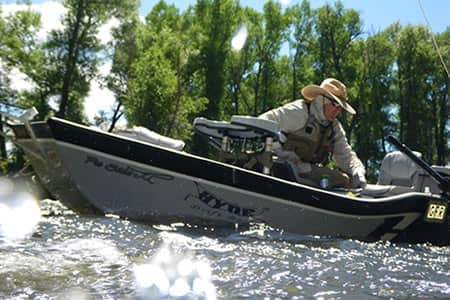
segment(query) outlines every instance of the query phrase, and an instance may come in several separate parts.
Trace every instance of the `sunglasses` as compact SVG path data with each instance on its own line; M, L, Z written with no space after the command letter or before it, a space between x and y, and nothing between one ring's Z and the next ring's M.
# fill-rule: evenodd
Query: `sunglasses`
M334 107L337 108L342 108L342 107L334 98L329 96L325 94L324 93L323 97L329 100Z

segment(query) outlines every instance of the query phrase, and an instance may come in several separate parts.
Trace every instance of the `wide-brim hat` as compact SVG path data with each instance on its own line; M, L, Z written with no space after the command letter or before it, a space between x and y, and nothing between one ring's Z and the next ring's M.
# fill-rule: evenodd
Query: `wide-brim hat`
M355 109L347 102L347 98L346 87L342 82L336 79L332 78L328 78L321 82L323 83L319 86L313 84L305 87L301 90L301 93L305 99L305 100L309 101L313 101L318 95L324 95L331 96L343 109L352 114L356 114Z

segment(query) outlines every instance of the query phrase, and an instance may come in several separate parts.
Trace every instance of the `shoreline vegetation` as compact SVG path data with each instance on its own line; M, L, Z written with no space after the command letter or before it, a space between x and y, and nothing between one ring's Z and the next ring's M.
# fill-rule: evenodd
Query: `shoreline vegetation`
M363 32L363 21L358 12L338 1L312 10L309 0L286 8L275 1L266 1L262 11L247 7L234 0L199 0L184 12L160 0L142 21L139 17L139 0L120 1L63 0L68 13L61 18L62 28L51 31L44 39L36 35L43 22L39 14L31 10L24 10L8 16L0 15L0 102L36 107L40 113L35 120L42 120L52 115L113 131L122 117L126 118L129 126L144 126L160 134L186 141L186 150L193 153L210 155L205 142L193 135L192 122L195 117L202 116L209 119L226 120L235 114L255 116L267 110L298 98L302 87L313 82L317 84L327 77L336 77L347 85L351 104L358 112L356 116L342 115L341 120L350 143L368 169L369 180L376 178L381 160L392 148L385 138L392 133L431 164L447 165L449 160L449 78L433 45L432 34L427 27L395 23L376 33ZM91 125L84 112L85 101L94 80L111 89L116 100L114 106L99 112ZM27 160L18 149L8 150L6 140L0 136L0 175L15 174L25 166ZM33 88L20 91L11 88L11 73L17 69L27 77ZM104 45L97 37L99 28L114 17L120 22L112 30L112 40ZM434 35L443 57L450 57L450 26L445 31ZM107 75L99 74L99 68L106 63L113 65ZM7 131L7 127L0 121L0 131Z

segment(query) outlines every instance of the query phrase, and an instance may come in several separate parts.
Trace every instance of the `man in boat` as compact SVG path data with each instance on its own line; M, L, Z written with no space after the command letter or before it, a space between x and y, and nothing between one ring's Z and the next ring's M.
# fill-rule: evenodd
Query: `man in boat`
M274 121L279 124L281 132L287 137L281 148L274 150L279 159L287 161L292 165L300 177L308 179L318 183L323 175L327 175L330 179L330 187L352 187L357 188L366 186L365 168L361 161L348 143L345 132L337 117L343 110L351 114L356 114L355 110L347 101L346 86L339 80L332 78L327 78L319 85L308 85L301 90L304 99L299 99L264 113L258 117ZM326 166L331 156L335 162L338 169L332 169Z

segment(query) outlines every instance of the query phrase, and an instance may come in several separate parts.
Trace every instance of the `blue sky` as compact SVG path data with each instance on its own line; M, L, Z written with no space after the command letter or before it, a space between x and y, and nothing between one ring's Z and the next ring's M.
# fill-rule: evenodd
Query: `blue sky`
M399 21L403 25L427 25L419 5L419 0L342 0L345 9L354 9L358 11L364 23L364 30L370 33L374 33L382 30L394 22ZM420 1L434 32L443 32L450 23L450 0L420 0ZM186 9L191 4L197 3L195 0L166 0L167 3L174 4L182 11ZM145 16L159 0L141 0L141 15ZM248 6L261 10L266 0L240 0L241 5ZM333 4L335 1L319 0L310 0L312 7L316 8L328 3ZM287 5L291 5L302 2L301 0L280 0L281 3L290 3Z
M434 32L443 32L450 23L450 0L341 0L346 8L351 8L358 11L364 23L364 31L371 33L380 31L398 20L403 25L413 24L411 25L426 25L425 19L421 11L419 3L420 1ZM141 0L141 15L144 17L159 0ZM167 3L174 4L182 11L186 9L189 5L194 4L197 0L166 0ZM261 10L266 0L241 0L241 5L248 6ZM335 0L310 0L312 7L316 8L328 3L333 4ZM285 5L291 5L302 2L301 0L278 0ZM9 4L16 3L16 0L0 0L1 4ZM31 3L39 3L51 1L52 0L32 0Z

